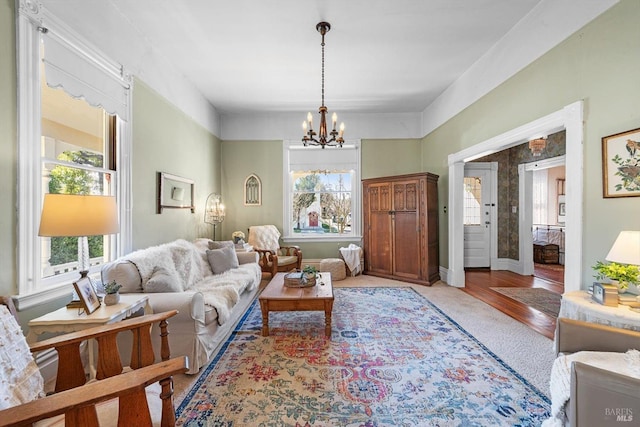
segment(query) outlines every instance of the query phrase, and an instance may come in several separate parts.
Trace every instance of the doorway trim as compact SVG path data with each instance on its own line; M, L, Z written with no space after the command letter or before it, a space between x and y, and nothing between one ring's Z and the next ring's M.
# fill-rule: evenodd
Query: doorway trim
M567 204L571 209L567 211L566 222L565 287L566 291L581 289L582 253L583 169L583 101L577 101L557 111L514 129L448 156L449 174L448 252L449 264L447 274L447 284L458 287L465 287L464 264L463 215L463 195L464 163L521 144L536 136L551 134L562 130L566 130L566 182ZM523 220L522 215L527 214L520 208L519 221Z

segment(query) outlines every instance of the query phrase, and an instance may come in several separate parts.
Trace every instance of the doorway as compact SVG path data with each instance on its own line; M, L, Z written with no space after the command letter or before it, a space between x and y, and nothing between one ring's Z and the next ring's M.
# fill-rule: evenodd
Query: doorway
M471 268L490 267L496 246L497 236L495 229L497 206L497 162L473 162L465 164L464 187L464 268Z
M566 172L566 156L564 155L519 165L519 188L524 190L525 197L520 197L520 209L531 213L524 216L527 223L520 225L521 233L525 230L529 230L526 234L520 234L520 239L526 240L520 257L524 260L523 274L549 279L564 284L566 241L566 196L565 192ZM562 179L562 187L557 186L556 180Z
M449 156L449 179L448 218L449 222L448 251L449 266L446 275L446 282L453 286L465 287L464 256L464 184L464 169L466 163L482 157L523 143L535 135L554 133L564 129L566 133L566 173L567 177L566 186L567 193L566 203L573 208L566 211L566 244L567 248L565 268L565 291L579 290L581 286L582 256L582 220L583 178L582 174L583 152L583 101L578 101L548 115ZM519 240L519 259L508 263L505 269L523 275L526 262L525 251L532 253L531 222L531 210L519 209L518 215L519 223L519 235L525 237ZM520 207L524 202L524 187L520 193Z

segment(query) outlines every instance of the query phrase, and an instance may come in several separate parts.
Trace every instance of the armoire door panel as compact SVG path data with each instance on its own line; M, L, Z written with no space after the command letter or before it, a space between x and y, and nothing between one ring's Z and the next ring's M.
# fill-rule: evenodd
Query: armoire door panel
M402 277L416 279L420 277L420 261L419 238L417 218L414 212L409 212L395 211L393 232L394 234L394 252L393 256L394 264L393 274Z

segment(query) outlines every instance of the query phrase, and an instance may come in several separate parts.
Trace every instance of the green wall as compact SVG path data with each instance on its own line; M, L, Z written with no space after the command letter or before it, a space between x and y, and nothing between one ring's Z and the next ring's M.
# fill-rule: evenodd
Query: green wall
M640 229L640 198L603 199L602 191L601 137L640 127L640 111L638 107L640 56L640 3L636 0L623 0L533 63L423 139L422 168L441 175L439 184L440 206L447 200L448 190L447 156L553 112L579 100L584 100L584 152L583 175L584 180L583 267L582 280L583 286L592 281L591 265L604 258L621 229ZM440 259L443 266L448 267L448 223L446 215L440 215Z
M240 230L247 234L249 226L254 225L273 224L283 231L283 141L223 141L222 146L223 201L227 210L227 216L222 225L223 233L217 237L230 240L232 231ZM361 176L365 178L420 172L421 142L417 139L402 139L400 140L363 140L361 146ZM294 243L302 248L304 259L313 259L337 257L339 248L348 246L349 241L342 242ZM253 173L260 177L262 184L262 206L243 206L243 184L248 175Z
M139 80L135 80L133 95L133 181L132 185L133 203L133 249L139 249L180 238L189 240L203 236L212 237L213 227L204 223L204 207L208 195L212 192L221 193L221 141ZM193 180L195 193L195 214L188 209L164 209L160 215L156 213L157 188L156 181L158 172L164 172Z

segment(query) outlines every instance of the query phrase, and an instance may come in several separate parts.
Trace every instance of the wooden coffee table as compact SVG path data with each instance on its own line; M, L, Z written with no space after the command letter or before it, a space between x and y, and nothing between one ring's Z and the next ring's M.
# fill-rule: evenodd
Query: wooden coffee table
M259 297L260 304L262 315L262 336L269 336L269 311L325 311L325 335L331 338L331 328L332 310L334 299L330 273L326 272L321 272L314 287L300 288L284 287L284 277L286 273L280 273L276 274L265 288Z

